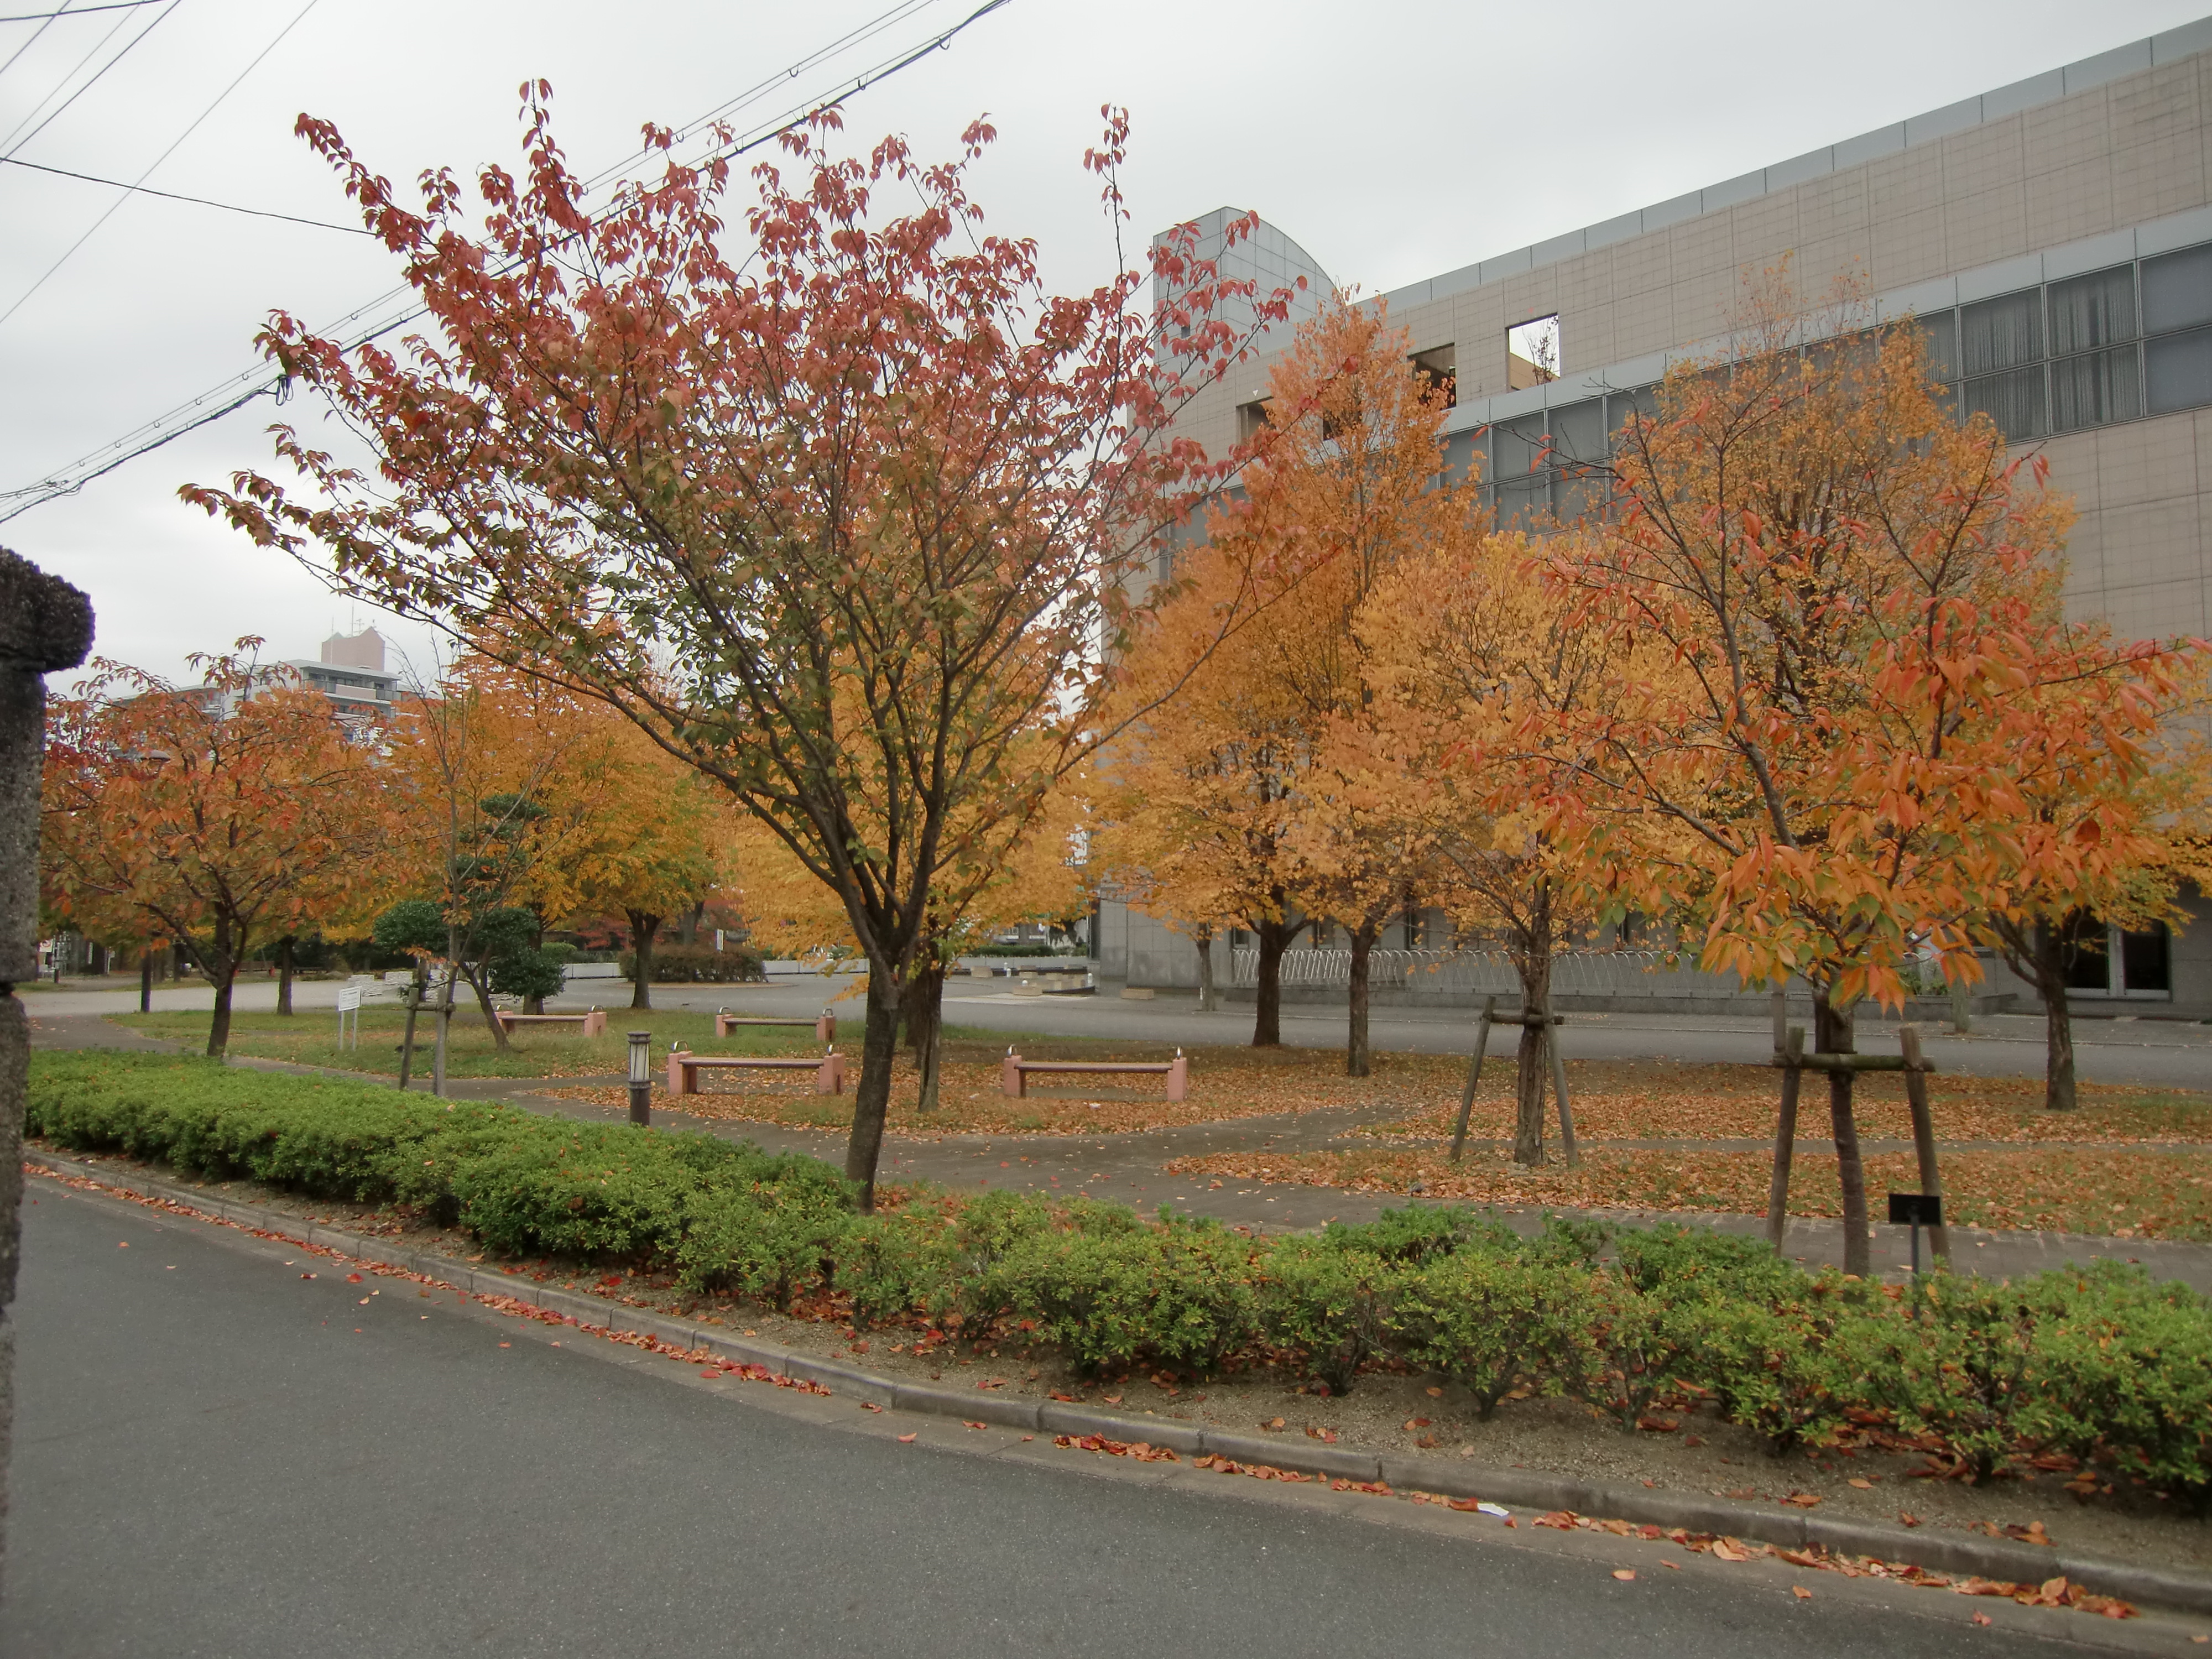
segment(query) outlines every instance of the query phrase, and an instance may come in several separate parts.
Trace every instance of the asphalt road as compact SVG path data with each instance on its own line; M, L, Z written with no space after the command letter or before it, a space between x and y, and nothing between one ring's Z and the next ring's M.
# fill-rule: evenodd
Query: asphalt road
M2186 1654L2191 1627L2149 1620L2123 1625L1764 1565L1660 1567L1665 1547L1586 1534L1531 1534L1422 1506L1126 1463L750 1384L702 1382L689 1367L567 1331L496 1316L389 1276L353 1284L328 1259L38 1181L26 1213L9 1601L0 1613L0 1644L9 1655L203 1656L693 1652L790 1655L1222 1654L1778 1655L2056 1656L2091 1642Z

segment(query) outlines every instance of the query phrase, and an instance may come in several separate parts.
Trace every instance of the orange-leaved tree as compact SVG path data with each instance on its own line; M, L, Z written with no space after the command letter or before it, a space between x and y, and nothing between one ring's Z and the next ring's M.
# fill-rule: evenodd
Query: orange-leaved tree
M1619 864L1639 854L1620 842L1625 825L1607 818L1559 815L1546 804L1573 786L1582 719L1604 706L1623 679L1664 671L1633 639L1579 625L1535 566L1528 538L1504 532L1439 547L1402 562L1379 583L1356 623L1377 693L1346 745L1345 770L1402 792L1401 811L1425 819L1435 872L1435 895L1462 933L1498 938L1521 981L1523 1020L1518 1050L1516 1161L1532 1165L1544 1162L1544 1120L1554 953L1587 934L1614 902Z
M1017 842L1054 783L1110 738L1099 702L1161 531L1220 486L1235 464L1169 432L1175 413L1289 305L1221 276L1188 227L1090 293L1059 297L1044 288L1034 241L988 233L967 178L994 134L978 121L953 161L926 165L896 137L855 158L833 153L838 117L827 112L784 135L795 179L763 162L733 238L729 151L696 168L674 160L675 133L647 131L666 167L594 204L553 140L544 82L525 89L526 174L485 167L471 194L451 173L426 174L418 212L319 120L300 123L404 270L432 322L401 354L319 336L280 313L263 337L269 354L327 403L375 465L369 476L285 428L278 448L308 489L254 476L187 495L264 542L328 564L341 589L445 626L485 651L611 703L757 818L837 900L870 966L868 1018L845 1168L871 1206L898 1012L938 917L960 915ZM1118 237L1126 121L1109 113L1105 143L1089 155Z
M2189 722L2203 715L2209 656L2201 647L2176 652L2158 676L2097 672L2118 653L2105 624L2087 621L2065 629L2088 671L2078 678L2056 679L2023 692L2044 706L2047 718L2014 763L2024 809L2015 827L2017 871L2009 902L1993 911L1987 924L1993 941L2013 970L2034 986L2046 1010L2046 1109L2071 1110L2076 1104L2075 1055L2068 997L2078 953L2102 954L2106 924L2142 930L2183 921L2182 884L2212 891L2212 844L2203 830L2212 803L2212 764L2201 729ZM2107 856L2084 859L2076 850L2082 842L2114 843Z
M228 1050L235 975L253 948L351 910L380 881L390 835L371 744L340 721L328 699L257 661L258 639L241 639L230 654L189 659L204 675L201 686L181 689L147 672L100 659L76 695L52 702L42 792L42 882L49 904L64 915L141 918L137 936L161 934L181 942L216 991L206 1052L219 1056Z
M1905 966L1924 943L1954 977L1978 973L1968 945L1981 919L2012 902L2021 882L2017 838L2031 817L2025 769L2048 769L2097 734L2039 689L2094 680L2125 720L2172 672L2160 648L2088 649L2057 621L2057 565L2072 509L2041 489L2043 467L2014 459L1986 416L1955 422L1928 383L1916 330L1867 327L1847 296L1826 312L1808 311L1773 274L1753 289L1730 350L1669 370L1650 418L1633 421L1618 439L1607 514L1553 543L1552 576L1579 622L1668 653L1667 673L1631 677L1577 723L1580 758L1550 805L1564 819L1625 814L1666 828L1620 866L1630 902L1683 917L1702 938L1702 963L1758 984L1802 975L1813 991L1818 1054L1849 1055L1858 1002L1902 1003ZM1869 1261L1866 1198L1849 1060L1826 1067L1842 1191L1847 1272L1865 1273ZM2099 869L2128 855L2130 833L2072 836L2051 856Z
M1390 328L1383 305L1356 308L1340 294L1298 331L1293 348L1270 372L1269 435L1247 474L1248 510L1222 527L1221 556L1255 565L1263 596L1282 598L1257 610L1245 627L1239 663L1275 684L1277 695L1315 736L1311 763L1304 769L1289 836L1299 907L1345 929L1351 958L1346 1070L1355 1078L1370 1074L1369 1014L1370 955L1389 921L1410 910L1426 880L1436 833L1419 778L1362 764L1372 749L1364 741L1376 690L1367 635L1354 624L1396 565L1416 554L1457 554L1477 535L1481 516L1476 489L1447 475L1440 434L1448 404L1443 387L1413 365L1407 333Z

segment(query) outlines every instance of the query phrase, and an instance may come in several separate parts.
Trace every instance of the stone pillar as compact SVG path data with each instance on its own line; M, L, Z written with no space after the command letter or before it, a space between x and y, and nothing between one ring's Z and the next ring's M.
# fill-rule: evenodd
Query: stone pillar
M4 1546L6 1462L12 1437L14 1327L12 1310L20 1255L22 1123L27 1079L27 1018L13 986L37 975L38 860L46 673L74 667L84 660L93 638L93 613L87 595L0 547L0 1546Z

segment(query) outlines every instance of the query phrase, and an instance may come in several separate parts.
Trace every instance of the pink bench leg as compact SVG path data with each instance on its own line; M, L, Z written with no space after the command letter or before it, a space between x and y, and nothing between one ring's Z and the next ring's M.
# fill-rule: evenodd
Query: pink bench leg
M687 1056L681 1051L672 1050L667 1060L666 1091L672 1097L681 1097L688 1092L686 1071L683 1062Z
M833 1053L826 1055L816 1073L815 1092L818 1095L842 1095L843 1078L843 1056Z
M1171 1102L1181 1102L1186 1098L1188 1074L1188 1062L1187 1057L1178 1054L1166 1074L1166 1098Z
M606 1029L606 1013L600 1010L593 1010L586 1014L582 1030L585 1036L603 1036Z
M825 1008L816 1022L816 1034L818 1040L827 1044L835 1041L836 1028L836 1015L830 1010Z
M1020 1068L1019 1056L1011 1050L1002 1062L1002 1091L1006 1097L1018 1098L1025 1097L1025 1077Z

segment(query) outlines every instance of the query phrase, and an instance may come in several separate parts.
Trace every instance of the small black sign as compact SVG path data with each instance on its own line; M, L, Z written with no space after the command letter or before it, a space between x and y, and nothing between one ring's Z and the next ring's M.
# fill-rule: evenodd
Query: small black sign
M1891 1192L1888 1195L1888 1220L1892 1224L1935 1227L1943 1225L1941 1194Z

